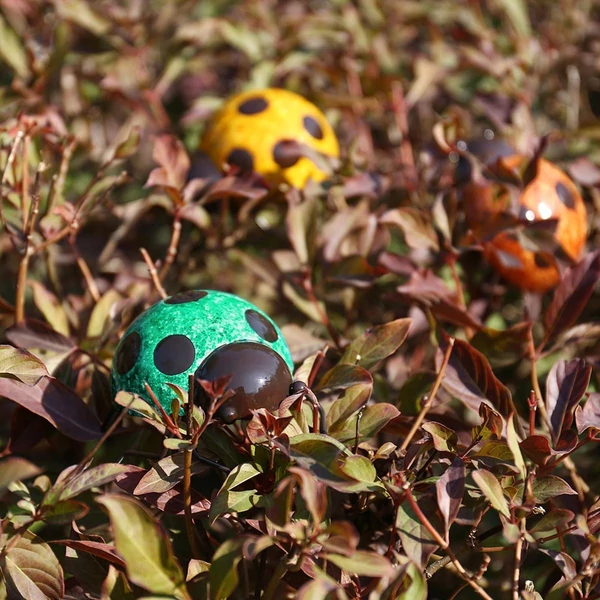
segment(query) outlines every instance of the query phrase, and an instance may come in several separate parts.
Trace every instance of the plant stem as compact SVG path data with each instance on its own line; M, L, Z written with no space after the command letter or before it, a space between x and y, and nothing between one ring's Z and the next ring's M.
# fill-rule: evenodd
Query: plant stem
M400 451L406 451L412 439L420 427L428 412L431 407L433 401L440 388L443 377L448 364L455 341L454 338L449 338L448 342L448 346L444 355L443 361L435 381L431 392L424 400L423 406L408 434L400 447Z
M262 596L262 600L272 600L279 584L281 580L287 572L287 567L282 560L278 565L269 582Z
M183 488L184 514L186 531L192 552L193 558L200 558L200 552L195 535L193 519L192 520L191 497L191 470L193 450L191 449L184 449L184 456Z

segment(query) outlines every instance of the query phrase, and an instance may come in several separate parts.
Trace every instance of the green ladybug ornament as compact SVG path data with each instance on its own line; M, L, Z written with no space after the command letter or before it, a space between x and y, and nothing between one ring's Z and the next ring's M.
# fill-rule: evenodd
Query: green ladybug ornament
M111 384L113 396L120 391L134 392L152 404L144 383L149 385L163 407L168 413L174 394L168 383L188 389L190 374L201 380L213 382L222 377L232 376L226 388L233 390L233 396L220 407L217 416L227 423L250 416L250 410L261 408L275 410L288 393L292 379L293 363L289 349L277 325L255 305L237 296L219 291L195 290L179 293L164 299L143 312L129 327L116 349L111 376Z

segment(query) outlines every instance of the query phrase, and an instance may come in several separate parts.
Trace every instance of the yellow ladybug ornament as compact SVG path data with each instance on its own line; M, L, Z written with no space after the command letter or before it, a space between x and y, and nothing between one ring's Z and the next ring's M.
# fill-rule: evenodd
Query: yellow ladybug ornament
M227 164L235 166L242 172L255 172L261 174L272 186L284 183L300 189L310 180L323 181L328 175L312 158L317 153L333 158L339 158L339 145L334 131L322 112L313 104L298 94L284 89L267 88L240 93L228 99L212 118L202 139L201 149L221 168Z

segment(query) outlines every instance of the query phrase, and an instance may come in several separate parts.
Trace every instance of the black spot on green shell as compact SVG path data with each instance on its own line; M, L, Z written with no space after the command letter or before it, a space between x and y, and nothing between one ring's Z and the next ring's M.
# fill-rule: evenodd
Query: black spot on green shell
M238 148L234 148L229 154L226 161L228 163L239 168L241 172L248 173L253 171L254 165L253 159L251 153L244 149Z
M278 340L278 334L272 323L265 317L254 309L248 309L245 313L246 320L252 329L264 340L272 343Z
M315 139L322 140L324 136L321 126L315 118L307 115L303 119L303 124L306 131Z
M189 291L180 292L169 297L165 300L165 304L182 304L196 301L201 299L207 296L207 292L202 290L187 290Z
M121 345L117 353L115 364L115 370L120 375L124 375L132 369L136 362L140 352L141 346L141 338L138 332L134 331L127 336Z
M575 200L571 192L565 184L561 182L558 182L555 187L556 192L561 201L567 208L571 209L575 208Z
M166 337L157 345L154 351L154 364L158 370L167 375L175 375L186 371L193 363L195 356L195 350L194 345L190 339L184 335L175 334Z
M534 261L537 267L544 269L552 266L552 262L550 258L545 254L537 251L534 255Z
M264 97L260 96L256 96L248 99L241 103L238 107L239 113L246 115L254 115L262 112L267 109L268 105L268 101Z

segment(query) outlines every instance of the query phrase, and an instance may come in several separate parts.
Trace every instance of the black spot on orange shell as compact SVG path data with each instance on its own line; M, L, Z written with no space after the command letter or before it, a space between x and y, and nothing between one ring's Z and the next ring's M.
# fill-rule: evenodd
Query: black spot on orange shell
M271 343L277 341L278 335L273 325L265 317L255 310L249 308L245 313L245 317L248 323L255 332L263 339Z
M557 183L555 188L557 194L561 201L567 208L571 209L575 208L575 200L571 192L566 185L561 182Z
M230 153L227 158L226 162L230 164L239 168L241 172L249 172L253 171L253 167L254 165L252 156L249 151L239 148L234 148Z
M236 342L219 348L206 358L195 374L197 379L213 382L219 379L230 377L226 389L233 391L233 396L225 402L218 412L218 417L227 422L250 416L250 410L262 408L273 411L287 395L292 379L288 368L281 356L266 345L255 342ZM197 386L199 404L206 405L207 401L206 393L201 386Z
M124 375L133 368L139 355L141 347L141 338L138 332L134 331L128 335L120 347L115 362L115 370L120 375Z
M207 295L207 291L197 290L190 290L188 291L180 292L165 299L165 304L180 304L192 302L196 301L203 298Z
M275 145L273 149L273 160L282 168L288 168L296 164L300 158L300 154L298 151L298 144L292 141L282 140Z
M322 129L320 125L316 119L311 116L306 115L303 119L303 123L304 127L309 134L315 139L322 140L324 136Z
M545 254L537 251L534 255L534 261L537 267L545 269L551 267L553 263L549 257Z
M195 349L191 340L185 335L174 334L166 337L156 346L154 353L154 363L158 370L167 375L175 375L186 371L193 363L195 356Z
M268 101L264 97L260 96L256 96L248 99L243 102L238 106L238 110L241 114L248 115L254 115L264 111L268 106Z

